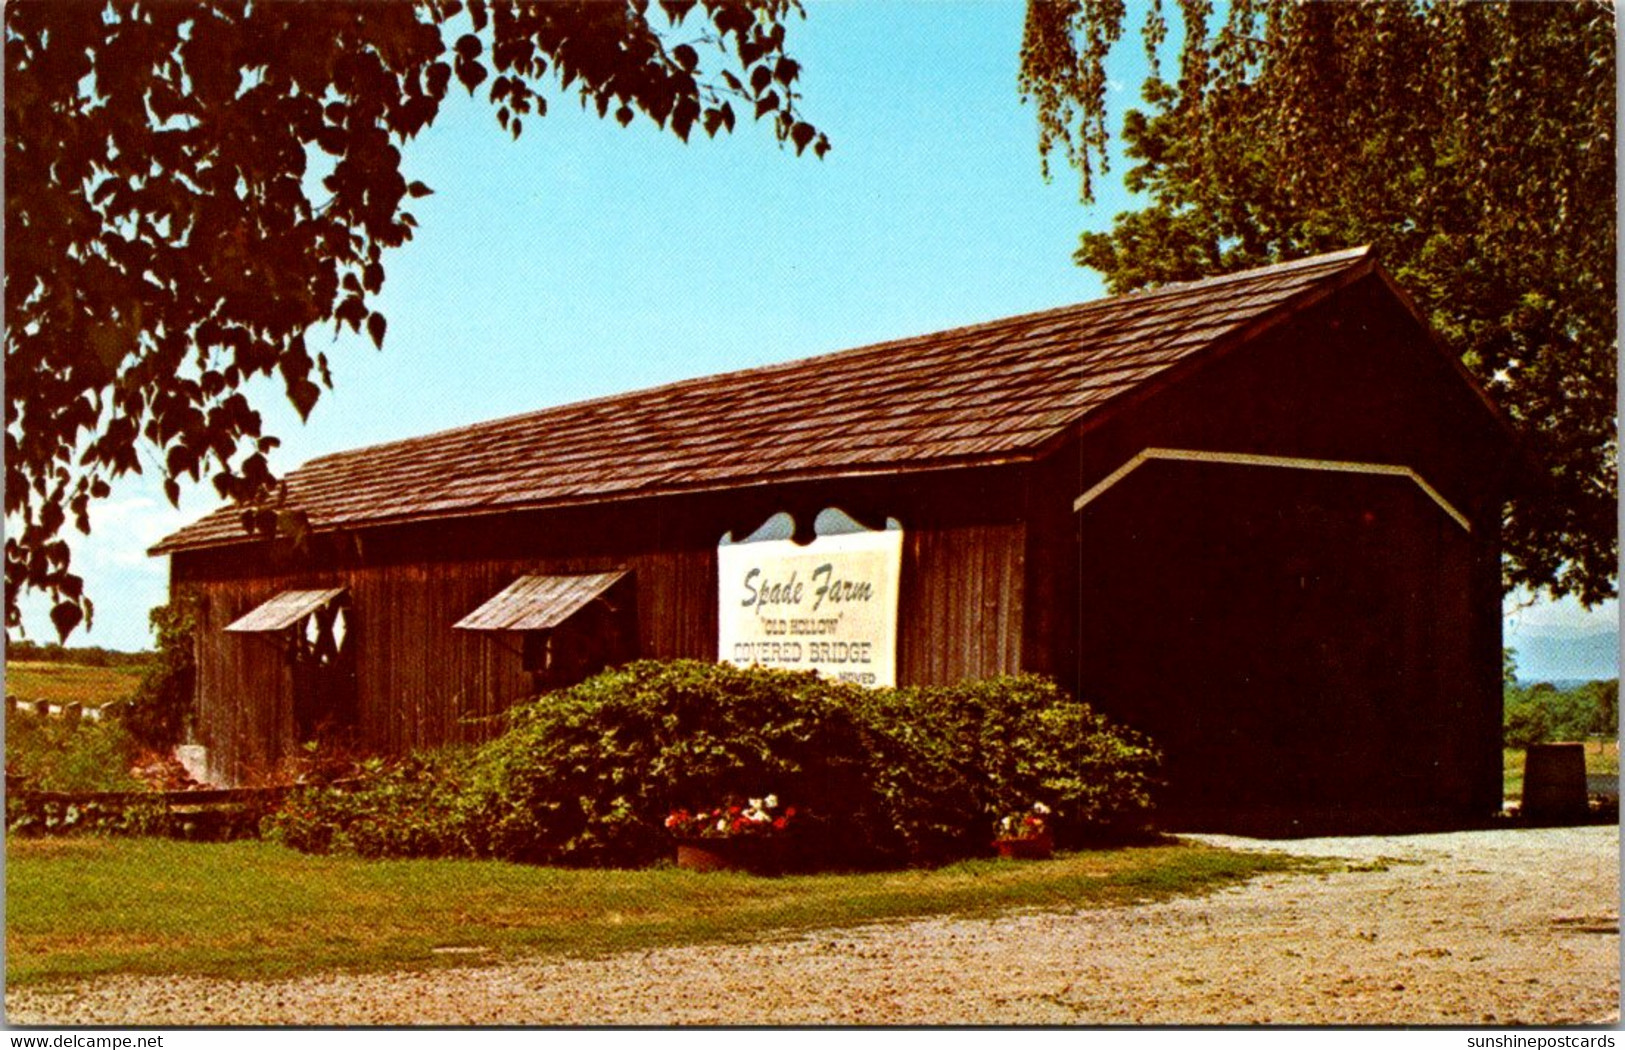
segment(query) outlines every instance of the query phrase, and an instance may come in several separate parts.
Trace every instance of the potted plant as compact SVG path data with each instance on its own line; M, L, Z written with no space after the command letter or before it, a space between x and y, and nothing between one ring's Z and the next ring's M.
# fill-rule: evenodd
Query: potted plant
M1047 859L1053 854L1054 842L1049 826L1050 807L1041 802L1035 802L1026 812L1004 815L995 825L994 846L1002 859Z
M697 871L742 870L763 874L778 872L783 866L782 841L797 815L796 807L781 807L776 796L771 794L761 798L727 802L720 806L690 810L681 807L667 817L665 824L676 840L676 859L679 867Z

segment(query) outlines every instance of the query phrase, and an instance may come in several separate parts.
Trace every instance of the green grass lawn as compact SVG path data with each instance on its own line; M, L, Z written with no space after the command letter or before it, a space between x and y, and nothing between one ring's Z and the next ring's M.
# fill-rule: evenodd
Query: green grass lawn
M1619 773L1619 740L1590 740L1585 742L1585 755L1586 771L1588 775L1604 775L1617 777ZM1503 753L1503 797L1507 799L1522 799L1525 754L1522 748L1504 748Z
M65 663L24 661L8 661L5 670L5 686L7 694L26 701L47 701L55 703L79 702L90 707L129 699L134 695L144 670L140 667L94 667Z
M631 871L573 870L458 860L378 861L305 855L265 843L198 844L162 839L12 839L6 844L6 977L15 985L119 973L268 978L342 970L423 968L520 954L593 955L639 948L771 938L808 930L938 914L985 915L1025 908L1084 908L1208 892L1268 872L1304 868L1303 860L1180 844L1070 853L1043 862L973 861L934 870L763 878L731 873L697 873L670 867Z

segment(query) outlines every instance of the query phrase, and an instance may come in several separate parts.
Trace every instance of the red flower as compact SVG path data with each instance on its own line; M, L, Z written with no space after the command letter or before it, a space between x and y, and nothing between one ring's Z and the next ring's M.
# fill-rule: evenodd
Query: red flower
M760 800L752 799L749 805L726 803L708 809L702 808L692 812L683 808L672 809L665 821L666 829L678 837L691 836L701 838L728 838L768 834L785 831L798 811L793 806L779 810L776 796L768 795Z

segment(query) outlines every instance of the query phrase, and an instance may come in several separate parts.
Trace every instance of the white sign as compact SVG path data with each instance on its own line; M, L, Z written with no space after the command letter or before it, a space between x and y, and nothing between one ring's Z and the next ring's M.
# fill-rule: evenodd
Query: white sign
M803 547L790 540L767 540L718 546L719 659L742 666L758 665L794 670L813 670L827 677L873 687L896 685L896 632L902 545L901 529L822 536Z

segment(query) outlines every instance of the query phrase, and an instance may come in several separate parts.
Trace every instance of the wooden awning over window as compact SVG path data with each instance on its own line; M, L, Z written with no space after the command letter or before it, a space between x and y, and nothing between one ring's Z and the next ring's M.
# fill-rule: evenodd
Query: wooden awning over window
M227 632L250 633L277 632L293 626L312 613L324 607L345 593L345 588L283 591L225 627Z
M602 595L627 574L627 569L606 572L572 575L539 575L523 576L453 625L456 629L488 631L540 631L555 628Z

